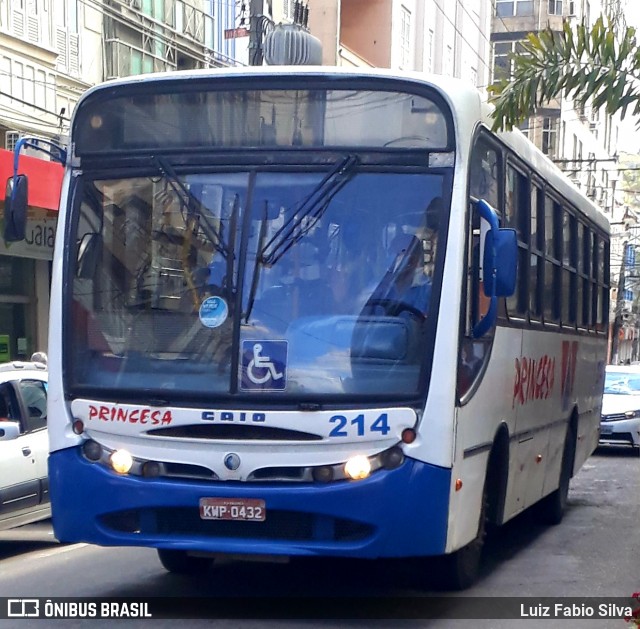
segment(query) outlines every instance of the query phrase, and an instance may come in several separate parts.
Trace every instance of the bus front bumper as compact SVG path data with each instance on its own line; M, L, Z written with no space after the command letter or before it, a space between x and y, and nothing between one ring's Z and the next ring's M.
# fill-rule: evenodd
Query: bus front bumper
M106 546L146 546L225 554L320 555L362 558L423 556L443 554L445 549L451 471L410 459L394 470L378 470L365 480L316 483L207 482L119 475L101 465L88 462L76 447L52 453L49 458L50 487L55 535L61 542L86 542ZM260 522L201 519L200 500L204 498L260 499L265 501L266 519Z

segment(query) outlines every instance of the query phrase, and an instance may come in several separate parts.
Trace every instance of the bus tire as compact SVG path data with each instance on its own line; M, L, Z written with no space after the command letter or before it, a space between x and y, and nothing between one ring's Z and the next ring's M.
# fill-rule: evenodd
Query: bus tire
M536 505L535 514L537 521L542 524L553 525L559 524L562 520L567 507L568 499L569 486L572 475L575 454L576 438L576 431L575 426L572 422L568 429L565 441L558 488L544 498Z
M169 572L174 574L193 575L201 574L209 570L213 562L213 559L202 557L196 557L189 555L186 551L169 549L157 549L159 559L163 567Z

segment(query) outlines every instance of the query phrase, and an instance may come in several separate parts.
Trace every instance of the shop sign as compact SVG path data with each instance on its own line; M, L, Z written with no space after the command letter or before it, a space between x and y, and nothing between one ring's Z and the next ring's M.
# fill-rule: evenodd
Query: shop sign
M0 334L0 363L7 362L10 360L10 336L5 334Z
M26 236L24 241L6 243L0 234L0 254L34 259L49 260L53 259L54 244L57 222L57 213L40 211L38 216L29 217L27 221ZM4 231L3 221L0 221L0 225Z
M57 211L59 205L63 174L63 168L60 164L22 154L20 157L18 173L27 175L29 179L29 193L28 200L30 207L41 208ZM6 180L13 175L14 157L14 152L0 149L0 201L4 201L6 192Z

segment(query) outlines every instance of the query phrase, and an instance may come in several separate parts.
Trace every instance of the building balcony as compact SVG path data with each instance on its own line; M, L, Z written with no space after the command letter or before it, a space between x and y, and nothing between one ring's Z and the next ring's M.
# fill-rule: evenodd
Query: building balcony
M124 42L117 38L105 39L105 51L106 73L105 79L110 79L146 73L177 70L175 47L164 46L161 50L163 54L155 54L138 46Z

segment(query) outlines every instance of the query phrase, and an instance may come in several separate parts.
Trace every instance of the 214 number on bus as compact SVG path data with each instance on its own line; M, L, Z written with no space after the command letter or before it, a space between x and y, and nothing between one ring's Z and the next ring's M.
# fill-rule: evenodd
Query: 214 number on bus
M349 437L353 432L355 426L356 436L363 436L368 433L379 433L385 436L391 429L388 423L388 417L387 413L383 413L370 423L364 414L360 414L355 417L350 419L343 415L334 415L328 420L332 424L336 424L331 431L329 437Z

